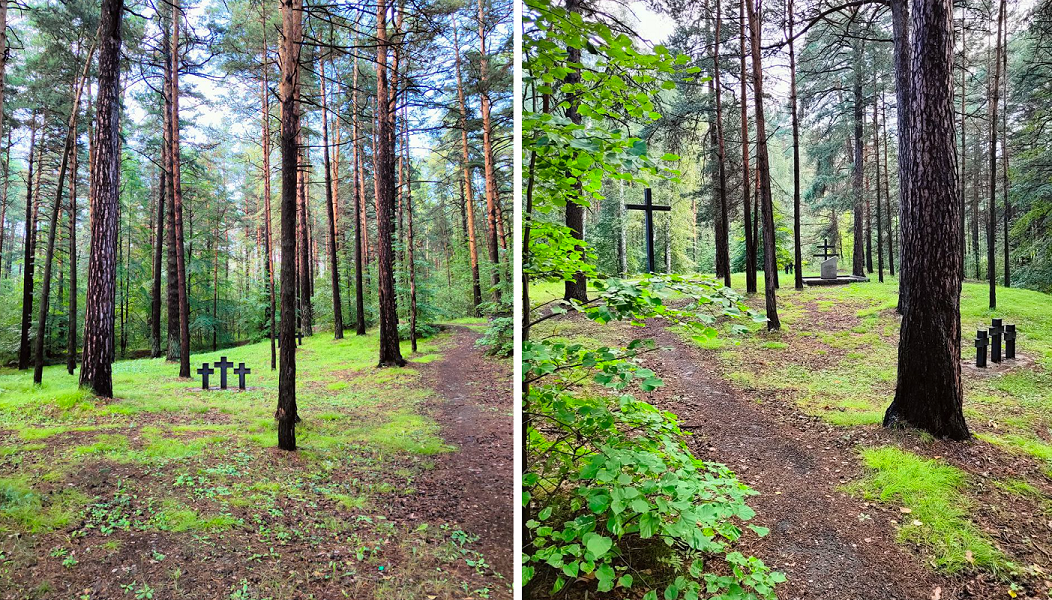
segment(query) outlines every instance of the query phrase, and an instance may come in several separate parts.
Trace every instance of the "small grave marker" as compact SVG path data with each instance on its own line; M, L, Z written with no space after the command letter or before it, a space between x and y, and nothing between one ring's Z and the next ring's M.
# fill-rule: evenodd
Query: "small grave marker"
M823 244L818 248L822 251L821 254L814 254L815 257L819 257L823 259L821 266L821 279L837 279L837 257L835 245L828 245L828 238L823 238Z
M991 361L995 363L1001 363L1001 347L1002 335L1004 331L1004 327L1002 325L1002 319L998 318L994 318L992 321L992 326L989 328L989 332L991 340Z
M201 368L196 371L202 376L202 390L209 390L209 375L210 375L216 372L209 367L208 363L204 363Z
M233 362L228 361L227 357L222 356L220 361L214 364L220 371L220 389L227 389L227 369L235 367Z
M1015 344L1017 332L1015 324L1008 324L1006 328L1004 336L1005 342L1005 359L1015 359Z
M975 339L976 355L976 366L980 368L986 368L987 364L987 347L989 343L986 330L977 330L976 341Z
M244 362L239 363L238 369L234 369L234 373L238 375L239 379L239 389L244 390L246 389L246 375L251 373L251 369L246 367Z

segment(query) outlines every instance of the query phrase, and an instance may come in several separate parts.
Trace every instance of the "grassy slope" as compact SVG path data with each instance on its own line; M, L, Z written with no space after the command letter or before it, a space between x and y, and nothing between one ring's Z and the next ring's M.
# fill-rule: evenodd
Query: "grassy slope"
M192 355L193 369L224 356L252 367L247 392L237 392L237 376L230 375L231 390L202 392L199 377L193 382L176 378L178 367L161 359L120 361L114 364L114 389L119 398L105 403L81 391L62 365L45 369L43 387L33 387L30 373L0 371L0 532L24 534L5 537L0 589L26 585L17 576L26 565L50 561L64 566L56 576L36 579L38 596L77 583L79 563L120 559L121 546L137 545L135 537L163 535L164 545L185 550L201 541L239 559L231 586L247 578L258 597L286 597L292 578L301 590L356 579L358 594L408 594L407 585L384 574L416 575L414 593L486 596L495 581L488 573L449 574L473 554L468 536L433 523L407 530L384 517L393 498L411 497L415 475L430 466L426 456L449 451L420 405L431 395L414 368L375 369L377 339L374 333L334 342L326 332L307 339L298 354L299 451L294 460L274 450L277 374L269 369L269 343ZM313 568L291 548L317 545L322 540L338 540L355 558L337 566L327 560ZM120 584L153 589L178 589L182 571L170 560L166 575L144 575ZM444 341L441 337L422 341L412 363L425 363L440 358ZM113 473L102 486L86 473ZM427 544L423 553L404 549ZM303 515L290 523L284 513ZM266 552L264 560L243 557Z

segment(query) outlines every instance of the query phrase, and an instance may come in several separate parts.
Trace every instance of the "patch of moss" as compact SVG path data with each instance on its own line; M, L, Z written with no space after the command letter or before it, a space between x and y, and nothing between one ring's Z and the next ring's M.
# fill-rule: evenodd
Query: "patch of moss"
M846 486L847 491L864 499L908 508L910 512L903 515L897 536L899 542L921 546L928 553L935 568L949 574L976 569L998 573L1010 568L1007 559L988 537L979 530L969 518L971 504L962 492L967 481L965 472L936 460L929 460L894 447L863 448L861 456L869 472L868 477Z

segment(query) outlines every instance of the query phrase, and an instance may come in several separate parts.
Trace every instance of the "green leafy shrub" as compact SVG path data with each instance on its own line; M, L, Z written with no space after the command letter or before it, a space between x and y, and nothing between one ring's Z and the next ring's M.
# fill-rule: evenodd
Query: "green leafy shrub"
M745 501L757 493L738 481L726 466L696 459L688 449L674 415L625 393L631 385L650 392L663 384L653 371L640 366L635 358L654 349L651 341L636 340L623 348L588 348L581 344L547 339L523 343L527 468L523 478L528 536L523 558L524 584L535 578L551 584L553 595L573 580L591 579L599 593L619 588L645 591L645 598L677 598L774 599L774 586L786 578L769 570L762 561L733 550L746 527L761 537L767 530L746 524L755 514ZM627 319L638 323L658 315L703 335L715 335L711 324L718 315L764 319L743 307L736 293L709 280L672 276L633 283L619 280L598 281L599 294L590 304L556 303L552 315L574 308L598 323ZM674 291L688 302L682 308L667 307L661 295Z

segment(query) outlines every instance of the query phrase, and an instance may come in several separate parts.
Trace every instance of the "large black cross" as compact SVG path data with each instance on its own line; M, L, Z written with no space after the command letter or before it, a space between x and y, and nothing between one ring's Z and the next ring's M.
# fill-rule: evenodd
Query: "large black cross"
M238 368L232 371L239 376L239 389L244 390L246 389L246 375L251 373L251 369L246 367L244 363L239 363Z
M651 188L644 189L644 204L627 204L625 209L644 210L647 247L647 257L648 273L655 273L654 258L654 242L653 219L652 215L653 211L671 211L671 206L659 206L652 203Z
M215 371L209 367L208 363L204 363L196 372L202 376L202 389L207 390L209 389L209 375L214 373Z
M219 362L215 363L215 367L220 370L221 380L221 389L227 389L227 370L228 368L232 369L235 364L227 360L227 357L223 356Z
M835 245L831 246L828 244L828 240L824 238L823 245L818 248L822 250L822 254L815 254L814 257L820 257L824 260L827 260L829 258L838 256L835 251L836 247ZM829 250L833 250L835 252L830 253Z

